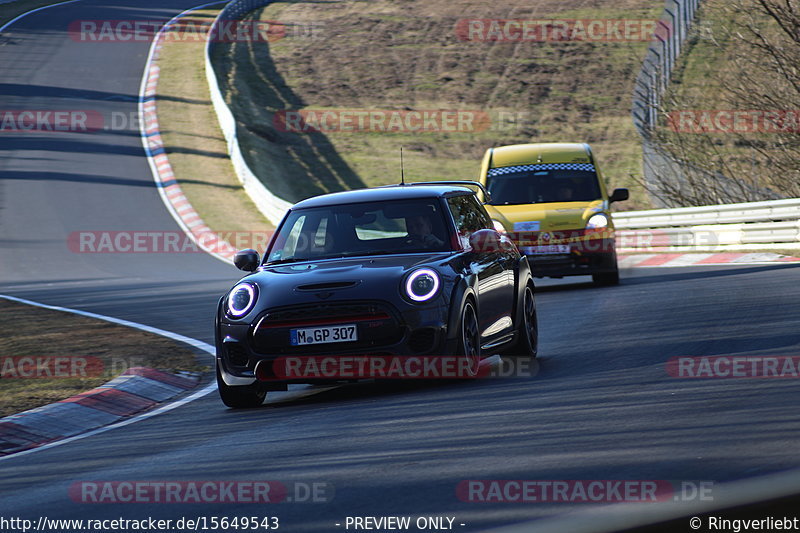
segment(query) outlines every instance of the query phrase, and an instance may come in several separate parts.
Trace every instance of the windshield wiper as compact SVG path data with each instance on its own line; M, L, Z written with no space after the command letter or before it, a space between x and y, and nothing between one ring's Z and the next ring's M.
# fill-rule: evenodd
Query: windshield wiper
M358 251L344 252L321 257L326 259L333 258L358 257L362 256L385 255L390 255L395 253L398 251L382 250L371 250L367 251Z
M263 265L266 266L270 266L279 264L283 264L292 263L311 260L310 258L284 258L286 259L281 259L269 261Z
M343 258L362 257L380 255L390 255L409 252L414 252L417 250L368 250L366 251L350 251L303 258L289 258L276 260L267 262L264 266L269 266L299 262L325 260Z

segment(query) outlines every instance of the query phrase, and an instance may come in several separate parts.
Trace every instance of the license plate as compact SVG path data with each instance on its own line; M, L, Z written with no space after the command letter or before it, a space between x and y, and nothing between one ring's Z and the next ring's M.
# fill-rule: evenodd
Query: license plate
M514 232L536 232L540 231L540 221L525 221L521 222L514 222Z
M357 328L355 324L342 325L307 328L290 329L290 341L291 345L296 346L353 341L357 340Z
M569 245L541 245L539 246L528 246L522 248L523 253L527 255L558 254L570 254L570 249Z

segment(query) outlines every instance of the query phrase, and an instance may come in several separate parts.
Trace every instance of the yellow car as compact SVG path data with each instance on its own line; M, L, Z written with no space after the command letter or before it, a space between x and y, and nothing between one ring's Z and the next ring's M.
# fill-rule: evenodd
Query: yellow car
M486 186L492 198L486 206L497 230L507 232L531 263L533 274L538 277L560 277L574 275L592 275L594 282L600 285L616 285L619 281L613 222L609 213L610 203L628 199L628 189L617 189L609 196L602 176L588 144L573 143L541 143L504 146L488 149L482 161L480 181Z

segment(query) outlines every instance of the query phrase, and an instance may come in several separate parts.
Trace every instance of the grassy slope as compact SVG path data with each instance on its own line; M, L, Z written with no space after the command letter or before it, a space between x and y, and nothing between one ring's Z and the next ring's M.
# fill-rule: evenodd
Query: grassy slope
M460 18L657 18L664 6L645 0L544 1L530 7L506 0L489 3L481 1L413 0L401 3L378 0L370 2L274 3L255 16L262 20L277 20L318 27L313 38L294 35L291 25L287 38L270 43L237 43L219 56L230 90L229 99L238 109L241 141L256 171L275 192L293 200L331 190L395 182L398 177L398 146L407 147L407 172L417 179L448 178L474 179L477 175L481 156L487 147L519 142L584 141L592 144L612 186L629 186L634 197L624 208L649 208L647 197L630 174L641 176L641 148L629 114L632 82L640 66L646 43L486 43L458 41L453 28ZM515 123L496 123L487 131L463 133L357 133L299 134L278 131L273 124L274 111L302 107L360 109L445 109L484 110L496 118L500 112L518 113Z

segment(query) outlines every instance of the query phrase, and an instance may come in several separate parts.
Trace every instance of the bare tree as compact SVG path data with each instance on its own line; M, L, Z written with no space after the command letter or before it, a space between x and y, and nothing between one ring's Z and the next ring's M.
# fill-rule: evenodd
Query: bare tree
M674 85L664 98L661 111L662 126L652 133L655 149L677 165L659 184L660 194L669 205L692 205L761 200L783 197L800 197L800 0L732 0L728 2L708 2L706 9L717 7L720 20L702 40L695 34L696 46L709 46L719 61L708 65L708 75L693 92L680 85ZM743 120L724 130L712 127L700 120L691 128L675 127L675 113L681 110L735 111Z

